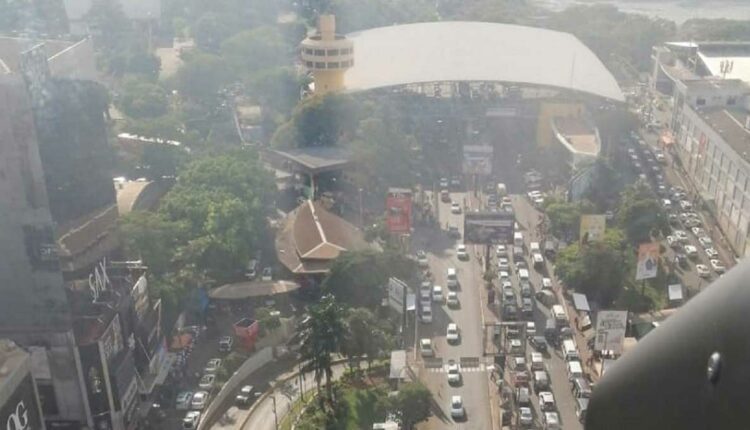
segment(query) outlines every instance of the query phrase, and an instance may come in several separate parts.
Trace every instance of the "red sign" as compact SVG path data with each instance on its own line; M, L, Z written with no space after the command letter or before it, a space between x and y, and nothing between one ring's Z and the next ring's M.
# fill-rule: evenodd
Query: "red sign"
M409 233L411 229L412 211L412 195L410 191L389 191L386 200L386 223L389 232L398 234Z
M235 323L233 327L235 335L246 350L252 350L259 333L259 326L258 321L248 318L243 318Z

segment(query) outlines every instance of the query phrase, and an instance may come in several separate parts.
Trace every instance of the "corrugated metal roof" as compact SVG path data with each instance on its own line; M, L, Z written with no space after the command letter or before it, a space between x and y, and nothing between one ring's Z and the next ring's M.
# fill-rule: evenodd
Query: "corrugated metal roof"
M345 73L346 90L354 92L412 83L450 81L480 81L505 82L562 88L591 94L618 101L624 101L623 94L615 79L593 52L571 34L524 26L475 22L435 22L391 26L367 30L346 35L354 42L354 66Z

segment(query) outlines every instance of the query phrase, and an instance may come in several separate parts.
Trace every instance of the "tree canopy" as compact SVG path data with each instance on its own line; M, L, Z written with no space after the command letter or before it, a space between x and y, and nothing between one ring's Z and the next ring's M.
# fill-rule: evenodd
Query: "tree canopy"
M196 51L190 53L185 59L185 63L180 67L175 76L175 80L177 88L180 94L196 101L209 101L216 100L219 94L219 90L231 81L232 76L221 57L206 52Z
M333 263L329 272L322 284L323 291L334 295L339 301L354 306L360 306L372 309L378 307L385 296L385 287L389 278L394 277L404 280L408 280L416 270L414 262L399 254L394 251L386 250L385 252L371 251L354 251L342 253Z
M619 229L608 229L605 234L604 240L582 244L577 242L570 245L561 250L556 258L555 273L566 286L586 295L591 299L603 306L608 306L616 300L622 290L633 265L633 253L625 242L623 234Z
M433 399L432 394L421 382L409 382L401 385L397 394L390 399L390 406L397 416L404 429L411 429L418 423L427 420L432 414L432 403Z
M628 240L635 245L644 242L650 241L652 236L661 233L666 234L669 230L668 220L665 212L653 191L647 184L640 181L625 189L622 193L617 215L619 222L623 229Z
M158 117L167 114L169 107L168 105L169 101L167 91L158 84L138 78L133 77L124 81L120 96L115 99L115 104L123 113L129 117L138 119Z
M241 74L252 74L259 71L285 65L291 65L291 53L292 47L287 45L281 33L276 27L264 26L240 32L228 38L221 43L220 53L230 68Z
M357 104L351 97L346 95L329 93L325 95L317 95L307 98L296 106L288 123L278 129L272 140L272 145L279 147L296 147L329 146L335 145L344 132L352 132L356 122L356 114Z

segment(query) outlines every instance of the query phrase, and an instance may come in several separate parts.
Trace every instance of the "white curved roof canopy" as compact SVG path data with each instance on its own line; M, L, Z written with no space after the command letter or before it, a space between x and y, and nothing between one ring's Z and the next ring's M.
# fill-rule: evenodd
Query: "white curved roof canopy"
M346 35L354 42L354 66L345 73L346 91L354 92L413 83L448 81L484 81L505 82L562 88L591 94L618 101L624 101L623 95L615 79L593 52L571 34L524 26L476 22L433 22L381 27Z

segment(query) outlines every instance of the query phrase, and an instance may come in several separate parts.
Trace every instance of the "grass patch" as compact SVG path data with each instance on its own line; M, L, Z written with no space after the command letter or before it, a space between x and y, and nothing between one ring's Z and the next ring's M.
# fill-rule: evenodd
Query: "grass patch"
M384 383L367 384L368 378L363 380L349 381L345 382L341 381L335 384L334 390L337 403L331 407L327 402L325 409L321 409L317 398L309 397L309 407L304 410L297 424L297 430L317 430L321 429L340 430L358 430L372 428L373 423L382 421L385 416L382 400L387 396L387 389ZM300 412L294 412L290 417L296 416ZM286 427L282 425L281 428L285 430L292 426ZM294 422L294 418L290 418L290 423Z

